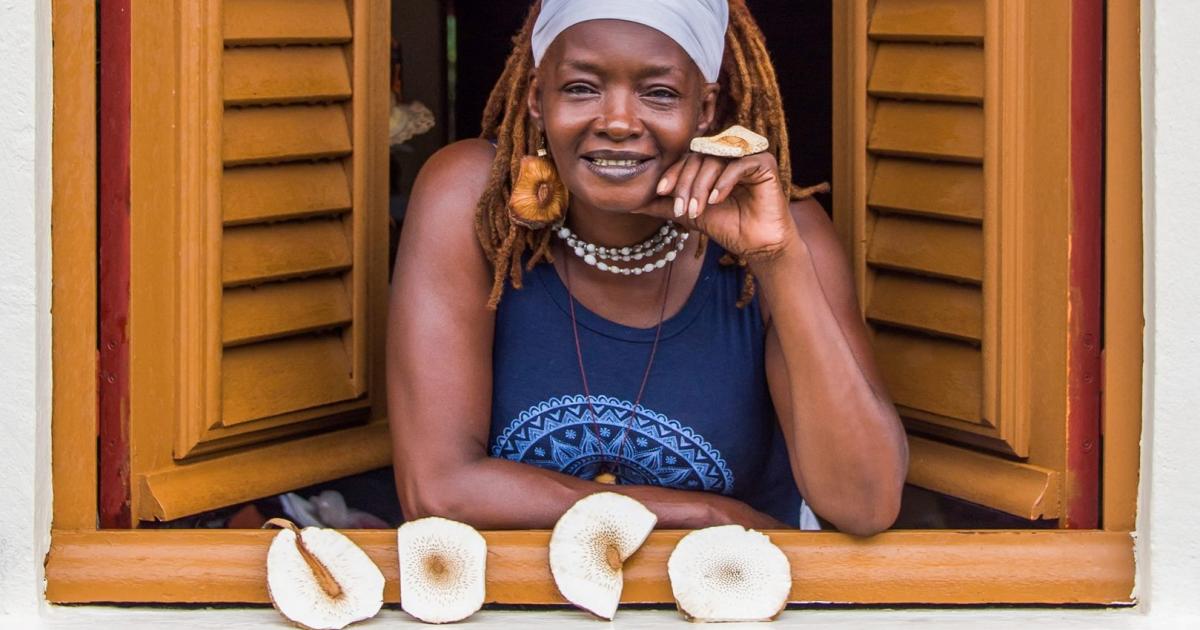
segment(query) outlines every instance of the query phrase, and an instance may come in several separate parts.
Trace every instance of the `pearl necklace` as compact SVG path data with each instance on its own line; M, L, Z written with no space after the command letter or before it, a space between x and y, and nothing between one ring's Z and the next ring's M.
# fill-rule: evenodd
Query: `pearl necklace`
M558 237L566 242L570 250L587 264L600 270L618 275L641 275L663 268L669 263L675 260L685 246L691 233L679 230L677 225L669 222L663 225L655 235L643 242L632 246L608 248L583 241L568 228L560 225L555 232ZM674 247L658 260L634 267L621 267L604 261L623 262L638 261L656 254L673 243Z

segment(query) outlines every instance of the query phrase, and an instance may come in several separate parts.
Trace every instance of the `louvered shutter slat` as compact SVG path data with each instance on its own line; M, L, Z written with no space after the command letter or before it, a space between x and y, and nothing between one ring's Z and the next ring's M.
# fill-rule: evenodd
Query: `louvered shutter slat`
M245 45L338 43L348 42L351 38L351 24L347 0L224 0L224 38L226 45L236 46Z
M339 333L317 336L304 336L226 349L222 366L222 424L229 426L353 398L357 395L349 381L350 368L345 345Z
M229 228L225 234L222 267L223 284L228 287L260 283L267 281L347 270L352 264L352 253L342 224L339 220L315 219L310 221Z
M879 158L876 163L874 175L868 194L868 205L876 211L901 213L974 222L982 222L984 209L984 177L982 169L974 165L886 158Z
M981 43L984 38L985 16L985 0L877 0L868 31L872 39L885 40Z
M886 216L878 219L870 243L867 256L868 263L878 267L980 283L983 279L983 267L982 234L978 227L962 223L935 221L895 216Z
M967 344L896 331L887 330L876 333L875 344L880 368L888 382L890 393L897 404L975 424L982 424L982 363L979 349Z
M228 48L223 56L224 101L226 105L238 105L264 103L314 102L345 100L351 97L349 70L343 51L338 47L310 47L291 46L275 48Z
M224 293L222 307L222 341L226 347L311 331L339 327L352 322L352 311L344 280L333 277L276 282L254 287L247 287L229 290Z
M984 150L984 124L982 108L974 105L905 102L888 100L878 103L875 118L868 141L868 148L876 154L971 162L982 162Z
M876 277L867 316L872 322L887 324L976 343L982 339L982 292L975 286L902 274L882 273Z
M299 218L320 214L339 214L351 211L351 191L345 167L339 162L322 162L231 168L225 170L222 183L223 221L226 226Z
M224 119L223 159L226 166L256 163L265 163L339 157L349 155L352 148L348 120L343 107L338 105L318 106L297 105L227 110Z
M976 46L936 45L900 43L881 43L878 48L868 89L871 95L900 98L980 103L984 95L984 51Z

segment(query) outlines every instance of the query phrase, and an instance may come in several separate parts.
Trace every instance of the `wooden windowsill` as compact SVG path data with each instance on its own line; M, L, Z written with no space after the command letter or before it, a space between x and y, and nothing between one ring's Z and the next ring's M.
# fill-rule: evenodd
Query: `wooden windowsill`
M912 604L1133 604L1134 545L1130 533L1097 531L974 531L894 531L865 540L838 533L773 532L770 537L790 556L793 572L792 603ZM61 531L54 531L46 569L48 600L55 603L267 603L265 556L273 532L253 530ZM549 605L564 604L553 583L547 562L548 531L484 532L488 542L487 593L489 603ZM673 603L665 561L684 531L658 531L626 565L623 603ZM395 531L346 531L377 563L387 579L385 602L398 602Z
M808 627L861 629L866 625L885 627L897 626L957 630L966 627L1035 627L1041 630L1064 628L1095 630L1106 629L1158 628L1169 615L1150 617L1138 607L1119 609L981 609L975 608L927 610L866 609L786 610L768 627L790 627L790 622ZM24 626L46 630L119 627L123 630L158 630L162 628L185 627L191 630L223 630L287 626L285 620L269 607L243 608L189 609L89 606L53 607L41 618ZM594 630L612 625L601 625L595 617L577 609L510 610L485 609L467 620L473 630L522 628L528 630L541 628ZM632 627L650 630L658 628L683 628L687 624L676 610L621 609L614 620L615 627ZM390 607L381 611L366 627L415 627L420 624L398 608Z

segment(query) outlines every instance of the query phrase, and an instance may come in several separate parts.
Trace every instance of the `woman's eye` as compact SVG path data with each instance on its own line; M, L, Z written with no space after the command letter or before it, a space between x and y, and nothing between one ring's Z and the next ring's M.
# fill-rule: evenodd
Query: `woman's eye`
M646 97L654 99L673 99L678 97L677 93L666 88L655 88L645 93Z
M570 84L563 88L566 93L577 95L586 95L593 94L596 92L592 87L585 84Z

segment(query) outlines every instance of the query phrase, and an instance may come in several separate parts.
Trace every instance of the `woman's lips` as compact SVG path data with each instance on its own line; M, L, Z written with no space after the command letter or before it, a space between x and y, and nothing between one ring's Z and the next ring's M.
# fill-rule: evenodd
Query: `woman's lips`
M587 158L581 158L587 168L594 174L603 179L614 182L624 182L635 178L649 170L654 159L626 160Z

